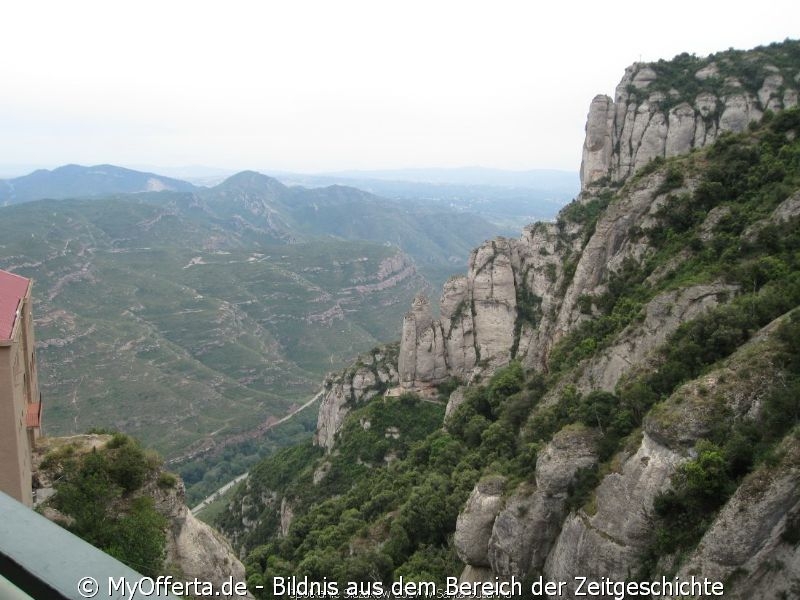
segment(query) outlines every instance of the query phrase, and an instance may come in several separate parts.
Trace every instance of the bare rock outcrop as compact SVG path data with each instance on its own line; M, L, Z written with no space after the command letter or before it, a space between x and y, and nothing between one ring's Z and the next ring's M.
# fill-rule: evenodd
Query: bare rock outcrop
M470 288L469 279L463 276L451 278L443 287L440 305L441 330L445 341L445 354L448 371L457 377L466 378L477 363L477 351L474 324L472 317L472 306L469 292Z
M446 406L444 419L445 423L465 401L465 386L460 386L451 393Z
M800 545L796 544L800 522L800 443L793 433L783 440L778 453L780 460L776 466L762 465L745 480L724 507L702 539L695 551L678 573L678 577L689 578L692 572L699 572L712 580L732 582L724 588L726 597L737 599L790 597L797 584L797 575L800 571ZM733 576L738 572L751 575L741 580Z
M583 509L571 514L564 523L555 545L547 560L544 570L547 578L554 580L568 580L577 575L598 579L603 576L615 579L625 579L638 562L650 538L651 528L650 514L654 497L669 487L670 479L676 468L684 459L680 454L658 444L646 432L637 451L622 458L618 471L607 475L595 491L594 505L597 509L592 515Z
M401 351L398 358L398 367L401 385L409 387L417 380L433 383L440 382L447 378L448 372L445 355L445 342L440 321L434 321L429 300L424 294L419 294L414 300L411 311L404 316L401 339Z
M410 312L404 317L398 367L401 385L407 389L439 383L451 376L468 379L479 361L494 365L506 364L511 358L517 323L517 278L519 271L518 240L499 238L485 243L471 253L467 277L451 278L444 286L440 302L440 317L434 320L428 299L421 295L416 298Z
M566 515L566 502L571 484L580 469L589 468L597 464L596 444L597 432L582 426L575 425L564 428L556 435L537 458L535 485L523 484L510 496L494 521L488 547L488 557L494 573L502 577L514 576L521 578L530 573L540 572Z
M488 545L495 519L502 507L505 484L505 479L500 477L493 477L481 481L475 486L457 520L454 542L459 557L465 564L477 567L489 567Z
M508 363L512 359L528 355L530 362L541 361L549 347L550 335L548 315L555 314L561 304L558 291L570 274L565 271L565 256L579 250L582 241L579 225L565 222L560 224L537 223L526 228L519 239L498 238L485 243L472 252L466 276L453 278L445 284L440 302L440 317L434 320L426 299L418 298L404 320L401 342L399 368L401 385L406 389L421 388L443 381L452 375L468 382L477 372L489 372Z
M598 221L593 234L582 249L571 284L565 291L560 311L554 323L552 338L557 340L586 318L578 303L581 296L597 296L606 291L605 283L609 274L620 270L628 260L639 262L652 250L645 237L636 238L630 234L634 225L646 230L657 225L656 215L665 202L666 194L659 192L665 178L661 173L655 173L639 182L617 201L610 205ZM677 192L690 190L689 186Z
M281 501L280 510L280 533L283 538L288 534L289 529L294 518L294 511L290 501L284 496Z
M615 470L604 477L595 491L591 507L578 510L567 518L545 565L545 575L552 580L565 580L578 575L597 578L623 579L639 568L642 556L653 536L652 508L656 496L670 488L672 476L680 465L691 457L692 449L697 440L708 436L712 430L757 417L766 394L781 381L774 360L775 346L771 336L777 326L777 321L764 328L714 371L681 386L663 403L654 407L646 417L641 441L635 450L623 451L614 458Z
M337 373L329 374L324 381L321 404L319 410L314 443L330 452L333 446L336 433L340 430L345 418L353 407L372 398L398 383L398 375L395 365L396 346L389 345L377 348L359 358L355 365Z
M669 192L663 191L665 176L658 171L635 182L607 208L588 232L585 223L570 220L568 215L551 224L538 223L526 228L519 239L498 239L487 242L472 253L467 276L451 279L444 287L440 303L440 317L435 319L427 297L418 296L403 322L398 371L401 385L406 389L424 388L454 376L468 382L477 372L488 373L514 359L521 359L525 367L546 370L550 350L559 340L592 315L587 313L582 301L601 297L607 290L608 279L629 263L640 264L653 253L647 232L660 227L660 216L669 193L690 193L697 184L692 180ZM711 284L654 299L648 307L644 323L630 328L614 352L599 359L615 365L610 369L606 363L593 365L586 374L587 382L603 379L603 389L611 390L621 375L661 342L681 323L714 305L716 297L734 288ZM599 201L589 193L577 203ZM631 235L636 228L644 235Z
M514 265L518 260L515 254L515 244L510 240L501 238L480 246L470 257L469 269L472 274L472 304L476 351L482 357L491 357L505 364L510 358L510 349L516 318L516 285Z
M773 223L780 224L800 215L800 192L797 192L784 201L775 209L770 217L770 219Z
M166 552L165 564L179 572L181 576L189 580L197 579L212 582L216 589L231 578L235 581L245 581L245 568L236 555L229 542L218 532L194 516L185 503L185 489L182 481L178 481L173 488L165 488L156 484L148 486L146 493L154 497L156 509L168 519L169 523ZM219 596L223 598L233 598L238 596Z
M681 324L697 317L704 312L730 298L739 290L736 286L720 283L693 286L664 292L651 300L645 308L644 321L632 323L620 333L615 344L591 360L585 366L576 386L582 392L596 389L613 392L617 384L625 374L644 365L653 354Z
M600 182L621 182L654 158L676 156L713 143L722 132L742 132L751 122L760 120L766 110L775 111L793 107L797 102L797 90L785 84L791 71L784 73L775 66L767 64L761 67L764 77L760 87L753 87L750 79L744 82L731 76L721 80L719 63L709 62L693 74L701 89L698 94L695 86L685 86L683 91L671 86L668 73L659 73L659 65L636 63L627 68L613 98L603 95L596 96L590 104L580 173L582 190Z

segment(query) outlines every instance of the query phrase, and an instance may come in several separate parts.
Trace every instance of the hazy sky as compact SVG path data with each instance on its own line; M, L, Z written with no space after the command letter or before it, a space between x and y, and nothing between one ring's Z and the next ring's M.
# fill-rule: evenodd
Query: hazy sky
M584 123L590 100L597 93L612 93L626 66L634 61L668 58L686 50L701 55L730 47L743 48L800 36L800 2L762 0L757 3L678 1L655 2L415 1L348 0L259 2L225 1L63 0L4 3L0 36L0 165L16 164L56 166L64 163L179 166L197 164L229 168L282 169L299 171L473 165L511 169L550 168L578 170Z

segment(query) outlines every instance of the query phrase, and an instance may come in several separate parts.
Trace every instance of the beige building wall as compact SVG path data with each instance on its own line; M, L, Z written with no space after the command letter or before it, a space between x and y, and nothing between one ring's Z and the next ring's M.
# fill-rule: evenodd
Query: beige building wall
M40 409L37 371L35 359L33 325L31 311L31 287L29 283L26 296L22 299L19 316L16 320L9 340L0 340L0 489L28 506L32 506L32 485L31 454L33 445L39 434L40 425L37 413ZM33 413L30 418L35 425L29 427L29 413Z

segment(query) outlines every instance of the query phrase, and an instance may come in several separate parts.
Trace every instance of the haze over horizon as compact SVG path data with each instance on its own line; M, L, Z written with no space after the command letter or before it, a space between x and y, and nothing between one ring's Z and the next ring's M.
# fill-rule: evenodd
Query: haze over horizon
M244 2L222 10L209 3L151 1L107 3L92 0L75 3L16 3L6 8L6 30L0 41L0 76L6 88L0 99L0 177L12 175L8 166L55 167L65 164L153 165L168 169L197 165L235 171L246 169L313 173L354 170L479 166L509 170L550 169L578 171L588 104L596 93L611 94L626 65L690 52L702 56L731 47L745 49L797 36L800 6L788 1L767 1L756 13L744 4L719 7L679 1L666 10L639 7L634 11L610 11L606 6L567 2L541 8L522 1L492 6L473 2L405 3L395 6L363 1L285 3L272 5Z

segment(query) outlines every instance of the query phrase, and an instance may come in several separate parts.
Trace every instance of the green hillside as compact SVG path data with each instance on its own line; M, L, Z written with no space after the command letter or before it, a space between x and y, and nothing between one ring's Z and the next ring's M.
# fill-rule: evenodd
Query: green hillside
M412 257L430 280L439 285L453 272L466 265L466 258L474 245L499 233L499 229L476 215L422 202L389 200L354 188L337 185L319 188L289 187L267 176L254 172L241 172L212 188L198 192L193 199L196 205L227 228L257 231L283 242L302 241L321 237L352 240L366 240L397 246Z
M102 196L117 193L137 193L162 190L183 191L191 191L195 188L187 182L151 173L141 172L112 165L97 165L88 167L77 165L67 165L52 170L40 169L27 175L0 181L0 206L21 203L41 199L60 199L93 196Z
M296 575L340 581L431 581L440 584L463 569L453 542L459 514L473 509L472 518L479 522L483 504L464 509L471 490L492 490L516 527L505 532L510 537L541 533L540 514L526 524L526 501L538 487L537 459L553 451L550 443L558 436L581 440L594 449L597 463L576 471L563 498L564 513L554 521L556 529L570 512L574 523L589 522L599 509L624 514L628 506L608 506L609 497L596 494L600 483L620 476L645 435L682 456L669 490L650 501L642 553L626 559L638 569L627 573L635 580L695 571L686 562L734 492L743 510L761 496L750 488L791 472L796 483L800 377L797 340L800 328L800 234L797 209L800 176L800 110L766 115L763 123L739 135L726 134L711 147L665 161L655 161L618 189L595 190L560 213L558 227L561 243L593 239L599 218L654 181L662 181L655 193L663 202L649 214L649 224L631 225L624 238L646 245L639 261L632 260L608 275L603 294L578 299L584 318L550 353L547 369L527 368L515 361L486 380L466 385L463 402L442 428L442 408L411 396L371 400L352 406L330 455L309 444L287 449L260 464L217 521L224 532L246 550L250 586L265 584L268 598L272 577ZM660 293L717 281L738 287L739 293L717 296L718 305L675 329L643 368L627 372L612 391L579 391L586 373L645 318L646 306ZM775 544L790 553L798 540L791 516ZM756 394L756 405L749 414L737 413L737 402ZM285 502L295 515L288 529L280 520ZM738 581L748 581L749 572L737 572ZM443 401L452 387L439 386ZM383 435L394 427L402 436Z
M35 317L42 390L46 407L46 430L51 435L85 431L93 427L112 427L135 434L169 458L186 451L199 440L249 430L314 394L321 376L372 344L397 335L397 319L417 289L426 285L398 248L366 242L323 241L283 245L257 232L233 232L191 214L122 198L110 200L40 201L2 209L0 267L34 278ZM399 279L384 290L375 285L395 275ZM390 269L384 261L395 258L400 262Z

